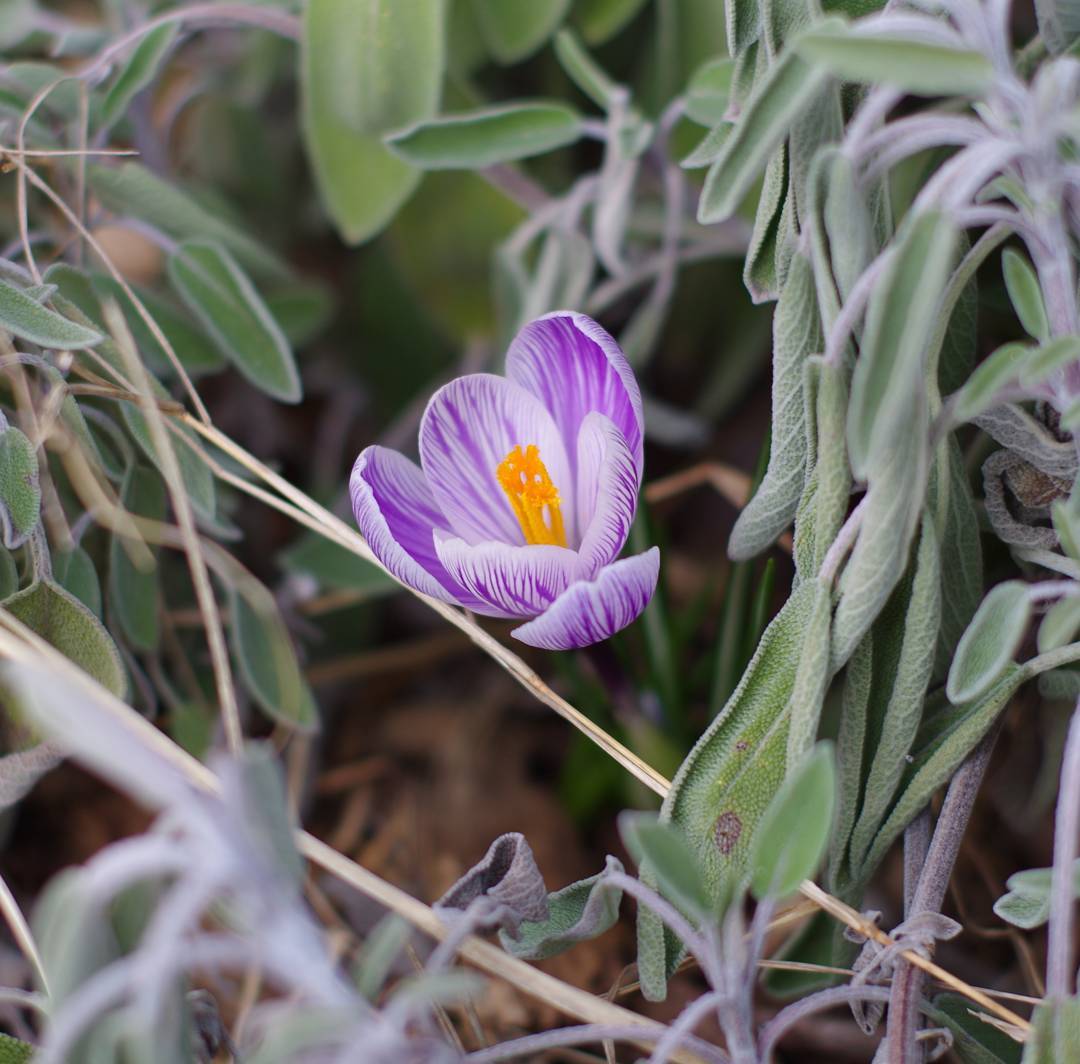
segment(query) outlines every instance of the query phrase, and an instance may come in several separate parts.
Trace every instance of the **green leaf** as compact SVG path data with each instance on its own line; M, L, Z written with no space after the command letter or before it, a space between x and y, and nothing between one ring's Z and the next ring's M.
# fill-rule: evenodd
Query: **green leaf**
M1038 651L1042 653L1064 646L1073 641L1080 630L1080 596L1066 596L1061 599L1048 610L1039 626L1038 635Z
M802 731L820 710L828 671L830 593L828 587L815 579L801 582L762 636L754 655L733 695L684 761L663 804L660 817L681 826L703 870L713 912L721 912L747 878L751 836L786 773L790 724L796 711L803 717ZM664 997L666 978L682 951L672 939L666 940L654 916L638 910L639 962L644 992L652 1001Z
M1014 873L1006 882L1008 893L998 898L993 907L995 914L1008 923L1029 931L1044 924L1049 920L1052 876L1053 868L1037 868ZM1080 897L1080 860L1074 863L1073 888L1073 897Z
M389 977L392 969L412 935L412 927L408 921L391 912L381 919L368 934L357 955L353 968L353 980L359 992L371 1002L375 1002Z
M580 137L581 121L577 111L564 104L528 101L480 110L442 116L419 124L387 138L386 143L397 156L422 169L475 169L541 154L574 142Z
M899 587L873 627L873 676L868 709L868 740L874 744L865 754L867 768L857 823L851 837L851 861L853 873L858 880L862 862L890 807L917 734L934 665L941 615L941 578L938 542L932 517L927 513L922 520L920 540L911 577Z
M1014 249L1008 248L1003 253L1002 266L1007 291L1017 316L1025 330L1042 344L1049 338L1049 326L1041 289L1036 273L1024 256Z
M1021 384L1027 388L1032 388L1054 373L1080 360L1080 337L1072 336L1063 336L1044 343L1024 365L1021 374Z
M118 650L102 624L89 609L69 592L51 581L41 579L3 602L1 606L118 697L124 697L127 689L127 678Z
M226 249L219 244L205 241L186 241L168 257L167 268L172 285L224 354L252 383L271 396L285 402L298 402L303 394L292 352L284 335L250 281Z
M705 918L711 908L709 896L704 883L698 860L678 825L658 820L656 814L625 811L618 818L619 832L628 851L640 866L647 866L650 875L658 885L662 894L684 911L699 919Z
M710 128L724 121L730 102L735 63L733 59L720 57L708 61L696 70L686 87L686 114L691 120Z
M1076 1048L1080 1043L1080 998L1071 997L1063 999L1050 998L1037 1005L1032 1015L1032 1026L1024 1045L1022 1064L1063 1064L1074 1057Z
M281 279L290 278L291 270L282 259L231 221L215 213L177 186L166 181L137 163L127 162L115 169L95 164L88 168L88 179L92 190L109 209L122 216L133 216L159 228L178 239L205 239L219 242L254 276Z
M751 890L759 900L767 896L782 898L796 891L803 880L814 877L824 855L832 829L836 787L836 774L832 744L822 742L787 778L770 802L753 836L750 856Z
M1037 349L1027 344L1012 342L999 347L980 363L956 395L953 407L953 420L958 423L970 421L1000 402L1000 394L1004 389L1018 384L1022 374L1035 355Z
M15 336L46 348L65 350L94 347L105 338L102 334L70 320L42 306L32 295L0 278L0 327Z
M0 532L5 546L10 549L21 546L38 524L40 514L41 492L36 451L28 437L14 426L8 426L0 432ZM7 423L0 413L0 423Z
M1008 667L1026 632L1031 613L1031 602L1027 584L1013 580L998 585L986 596L960 641L948 677L946 691L950 700L955 704L973 701L993 686Z
M332 298L323 286L315 284L294 284L287 288L265 293L263 298L266 306L294 349L302 347L324 331L333 313L334 306Z
M1020 1064L1022 1047L1006 1034L983 1020L969 999L958 994L942 993L933 999L934 1011L928 1012L928 1018L936 1024L942 1024L950 1029L953 1035L953 1052L962 1064Z
M158 73L158 68L175 40L179 27L178 22L170 22L159 26L145 35L131 54L106 94L101 113L101 128L108 128L123 116L135 96L152 82Z
M768 468L759 487L736 521L728 546L729 556L734 560L745 560L770 546L794 517L805 481L807 461L807 442L803 385L806 359L820 349L823 341L813 276L809 262L803 255L795 255L773 319L772 419Z
M361 593L363 599L374 598L400 591L402 586L375 564L318 534L312 533L304 536L277 557L285 571L312 577L326 588L339 588Z
M800 116L813 102L816 93L827 77L824 71L806 62L789 49L785 50L754 89L731 134L724 139L719 155L709 170L698 206L698 220L703 224L719 222L733 214L750 189L766 162Z
M591 45L599 45L604 43L623 29L645 5L648 0L576 0L573 10L573 18L586 42Z
M820 27L801 36L795 46L799 54L844 80L867 84L889 84L909 93L928 96L957 94L980 96L989 90L993 80L993 68L989 59L979 52L929 43L918 39L860 31L858 27L848 27L838 24L834 29Z
M914 406L923 388L923 359L952 261L956 232L948 219L937 211L929 211L909 220L899 238L894 255L870 298L861 350L852 379L848 424L848 444L852 467L857 477L867 477L871 463L882 449L888 450L894 433L909 428Z
M159 614L160 604L159 575L156 568L142 569L132 560L123 537L114 533L110 543L108 588L110 604L125 636L134 647L147 652L155 651L159 642ZM164 520L166 511L165 485L157 472L135 464L126 473L121 489L121 502L128 513L158 521ZM156 549L151 549L156 558Z
M260 583L247 573L232 579L231 608L232 645L244 682L262 709L272 718L300 731L311 731L317 727L317 712L311 693L301 672L292 641L272 594Z
M324 204L342 238L355 245L383 230L415 188L421 175L390 152L381 141L388 132L437 113L445 61L444 0L309 0L304 9L301 60L302 127L307 151Z
M255 852L275 874L278 883L291 885L298 895L304 878L305 867L295 845L295 828L288 811L285 783L282 772L271 745L265 742L251 742L244 748L234 786L230 787L227 797L245 828L246 836Z
M481 32L490 51L501 64L511 64L527 57L543 45L560 24L569 6L570 0L484 0L472 0L473 7Z
M0 601L8 598L18 590L19 584L19 574L13 555L5 549L0 549Z
M596 938L617 923L622 890L611 886L606 874L614 871L623 872L622 864L615 858L608 856L605 871L548 894L547 901L549 915L545 921L522 921L519 930L519 938L515 940L505 933L500 934L500 942L507 951L523 959L540 960L554 956L580 942Z
M1004 674L982 697L955 707L948 706L941 711L940 716L924 724L923 729L927 735L904 774L898 797L881 829L878 833L864 863L864 871L869 874L878 866L892 844L920 810L925 807L933 795L952 775L956 769L987 732L993 722L1028 674L1023 668L1009 664Z
M52 558L53 576L56 582L85 605L100 619L102 613L102 606L100 582L94 563L85 550L77 544L71 551L56 551Z

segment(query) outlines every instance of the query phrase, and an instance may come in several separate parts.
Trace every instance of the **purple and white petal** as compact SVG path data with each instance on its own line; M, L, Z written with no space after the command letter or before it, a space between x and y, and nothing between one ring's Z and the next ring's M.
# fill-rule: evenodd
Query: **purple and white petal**
M617 561L604 568L593 581L576 581L539 617L511 631L513 636L524 643L544 649L563 650L578 648L604 640L631 623L642 613L655 591L659 567L659 548L653 547L647 552Z
M438 390L429 403L420 426L419 449L424 473L433 495L454 532L469 544L497 540L507 544L525 545L520 525L496 476L496 469L515 446L538 445L540 458L561 495L564 526L570 542L574 542L573 485L568 457L554 420L538 399L519 385L493 374L475 374L457 378Z
M579 556L578 579L592 579L604 566L616 559L624 546L635 514L640 484L640 475L625 437L609 418L594 411L585 417L577 442L577 512L582 538L578 551Z
M640 474L643 464L643 416L640 392L632 370L614 338L590 317L576 312L560 311L544 316L523 327L511 344L506 357L506 375L539 398L556 420L569 454L574 456L579 429L586 416L593 410L607 415L625 436Z
M448 574L436 554L432 530L447 523L436 504L421 470L411 461L396 451L378 446L368 446L357 458L350 477L350 492L353 510L360 531L375 555L393 576L409 587L446 602L456 602L472 608L474 600Z
M498 617L530 617L543 612L574 580L576 553L566 548L547 545L514 546L494 541L470 545L460 538L436 533L435 544L439 557L452 577L476 599L484 603L475 612Z

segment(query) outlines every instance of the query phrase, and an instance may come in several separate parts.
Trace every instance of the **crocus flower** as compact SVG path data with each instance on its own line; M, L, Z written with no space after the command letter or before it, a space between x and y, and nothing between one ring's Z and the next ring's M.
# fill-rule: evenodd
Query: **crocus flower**
M593 320L579 313L557 312L532 321L513 340L506 358L506 375L474 374L455 379L438 390L428 404L419 431L420 467L394 450L372 445L359 454L349 484L357 524L376 556L398 580L427 595L490 616L526 620L511 633L526 644L549 649L571 649L603 640L632 622L642 612L655 590L660 562L657 548L618 561L633 519L643 468L643 424L640 392L629 365L614 339Z

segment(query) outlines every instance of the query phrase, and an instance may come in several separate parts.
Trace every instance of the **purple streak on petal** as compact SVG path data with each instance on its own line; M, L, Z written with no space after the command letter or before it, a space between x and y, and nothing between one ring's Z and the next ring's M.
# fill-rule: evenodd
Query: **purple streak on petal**
M593 411L583 422L577 443L577 513L582 535L577 576L582 579L592 579L600 569L616 559L625 544L636 509L640 477L629 447L622 433L605 415Z
M446 602L456 602L473 609L475 600L451 578L437 557L433 537L433 530L448 523L436 504L420 469L400 453L380 446L369 446L357 457L350 479L350 493L354 514L361 533L379 560L399 580L414 589Z
M628 443L640 474L643 463L643 420L641 396L634 374L617 343L600 325L587 316L576 312L560 311L539 318L524 327L511 343L506 360L507 376L537 396L552 413L562 434L568 454L574 456L580 426L589 412L596 411L607 415L622 432Z
M538 400L518 385L493 374L474 374L455 379L435 392L421 422L419 442L422 467L433 495L453 530L469 544L497 540L507 544L524 545L524 537L508 500L496 478L496 468L515 446L538 445L540 456L563 499L562 514L569 542L574 542L573 485L568 458L554 420Z
M581 647L604 640L634 621L646 607L655 589L659 567L659 548L653 547L647 552L617 561L601 570L594 581L576 581L539 617L513 630L511 634L524 643L545 649L563 650Z
M513 546L493 541L470 545L460 538L437 533L435 539L436 550L447 570L471 595L485 603L477 612L500 617L531 617L543 612L570 584L574 576L577 559L576 553L566 548L545 545Z

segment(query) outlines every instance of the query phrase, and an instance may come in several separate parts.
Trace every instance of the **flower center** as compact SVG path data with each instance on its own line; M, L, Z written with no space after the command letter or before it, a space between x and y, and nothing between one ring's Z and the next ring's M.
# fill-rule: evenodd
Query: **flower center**
M523 451L520 445L515 446L497 467L496 475L520 524L526 543L532 545L552 545L567 547L567 542L560 507L559 494L539 456L539 447L529 443Z

